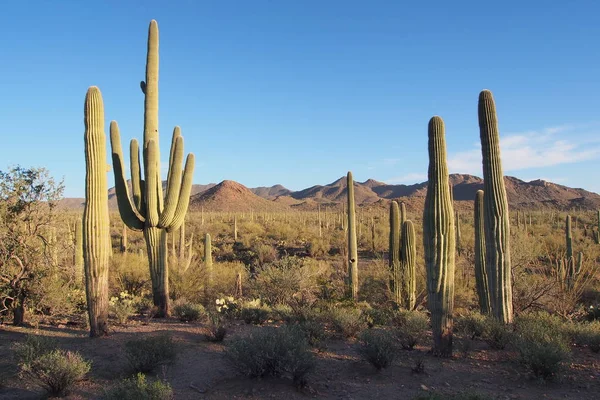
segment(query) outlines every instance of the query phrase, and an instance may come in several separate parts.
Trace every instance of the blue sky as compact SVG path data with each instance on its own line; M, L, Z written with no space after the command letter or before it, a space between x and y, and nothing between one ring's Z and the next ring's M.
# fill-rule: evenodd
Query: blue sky
M425 180L427 168L427 122L435 114L445 118L450 171L481 175L477 113L477 95L484 87L493 91L498 111L505 174L528 180L539 178L599 192L600 140L599 16L600 4L590 1L425 2L308 0L300 1L137 1L4 1L0 18L0 170L14 164L47 167L55 177L65 179L67 197L84 195L83 103L87 87L97 84L103 93L107 121L118 120L124 143L142 136L143 97L138 84L144 77L148 21L157 19L160 32L160 123L162 160L166 161L173 126L181 125L187 151L196 154L195 183L205 183L231 179L250 187L280 184L294 190L334 181L352 169L356 180L375 179L392 183L413 183Z

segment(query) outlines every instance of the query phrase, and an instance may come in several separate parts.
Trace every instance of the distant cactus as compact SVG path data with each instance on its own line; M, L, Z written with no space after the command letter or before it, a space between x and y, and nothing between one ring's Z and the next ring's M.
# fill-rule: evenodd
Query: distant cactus
M398 304L402 304L402 278L400 260L400 248L401 244L400 237L401 233L400 216L400 210L397 202L393 200L390 204L389 226L390 230L389 237L389 266L391 274L390 286L393 294L394 301Z
M406 220L402 226L401 266L402 286L402 303L405 308L412 311L415 307L416 297L416 244L414 227L412 221Z
M571 216L567 214L565 224L566 250L566 255L567 261L572 260L573 258L572 236L572 229Z
M423 239L425 255L425 263L427 276L428 306L431 313L431 320L433 335L433 353L442 356L451 356L452 352L453 311L454 303L455 242L454 214L450 191L448 170L446 160L446 150L444 126L443 120L436 116L429 121L428 134L429 167L428 174L428 183L423 216Z
M209 233L205 233L204 256L204 261L205 267L207 271L207 275L209 284L212 284L213 272L212 247L211 242L211 237Z
M455 232L456 246L456 252L460 257L462 250L461 232L460 223L460 216L458 212L458 210L455 214L455 226L456 234Z
M495 104L492 93L486 89L479 94L478 112L483 163L484 189L485 240L486 246L486 264L493 317L504 323L511 323L513 319L513 307L510 250L510 226L508 205L501 163L499 136Z
M358 296L358 258L357 243L356 228L355 205L354 190L353 177L351 172L348 172L347 177L347 183L348 221L347 225L348 243L348 284L352 299L357 300Z
M164 199L160 170L160 161L158 137L158 24L153 20L149 25L146 71L146 79L141 86L145 97L143 156L144 166L143 170L145 179L143 181L138 142L134 138L131 142L130 155L132 178L132 199L130 196L124 172L125 168L118 125L114 120L110 127L113 166L118 207L121 217L130 229L144 232L151 276L154 303L159 309L158 316L169 316L167 249L167 232L172 232L181 226L187 212L192 184L194 165L194 155L190 153L182 170L183 156L183 140L179 127L174 127L167 179L167 191Z
M74 273L75 281L79 284L85 284L84 277L84 267L83 244L83 234L82 219L77 217L75 224L74 252Z
M97 87L90 87L85 98L84 119L85 127L84 140L86 167L85 190L85 205L82 222L83 228L82 232L87 304L90 327L90 336L94 337L108 334L108 273L110 254L109 231L109 217L107 191L106 139L104 129L104 111L101 93Z
M121 253L127 253L128 247L128 235L127 228L126 224L123 224L123 226L121 238L120 249Z
M481 314L485 315L491 313L487 272L485 264L485 250L484 211L484 193L482 190L478 190L476 194L474 209L474 233L475 239L474 248L475 274L476 286Z

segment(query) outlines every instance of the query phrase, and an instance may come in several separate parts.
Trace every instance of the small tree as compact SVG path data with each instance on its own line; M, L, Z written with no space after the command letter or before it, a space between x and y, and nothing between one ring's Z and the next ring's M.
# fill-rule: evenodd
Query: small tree
M21 325L24 321L26 303L36 292L35 286L50 270L52 256L49 250L49 229L56 217L56 206L63 193L63 181L56 183L45 168L33 168L27 169L17 166L5 171L0 171L0 313L12 312L14 325Z

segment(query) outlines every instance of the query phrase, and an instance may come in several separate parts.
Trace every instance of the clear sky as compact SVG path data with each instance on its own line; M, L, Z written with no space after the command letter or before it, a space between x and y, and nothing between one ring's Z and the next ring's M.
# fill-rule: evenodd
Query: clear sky
M479 91L485 88L493 91L498 111L505 174L528 180L540 178L600 193L600 26L598 1L352 1L348 0L128 1L21 1L3 1L0 14L0 170L12 165L47 167L56 178L65 177L66 196L84 196L83 103L87 87L97 84L103 93L107 121L118 120L125 145L132 137L142 138L143 96L138 84L144 77L148 21L157 19L160 32L160 122L162 161L166 161L173 126L181 125L187 151L196 153L195 184L232 179L250 187L281 184L293 190L332 182L352 169L356 180L372 178L391 183L414 183L427 179L427 122L433 114L445 118L450 171L481 175L477 105Z

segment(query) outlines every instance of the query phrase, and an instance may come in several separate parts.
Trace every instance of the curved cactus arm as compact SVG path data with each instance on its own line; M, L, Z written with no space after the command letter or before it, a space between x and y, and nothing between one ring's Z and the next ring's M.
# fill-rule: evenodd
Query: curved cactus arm
M183 145L183 138L178 136L173 145L171 151L171 156L169 172L169 177L167 180L167 192L164 209L160 216L158 226L162 228L168 226L172 221L177 207L182 184Z
M158 177L158 147L157 142L152 138L148 143L146 150L147 157L146 162L147 175L146 178L146 214L148 227L157 227L159 220L159 194L157 188L159 186Z
M177 138L181 137L181 130L179 126L175 126L174 130L173 131L172 140L170 149L169 166L167 178L167 187L169 187L174 164L173 159L176 148L176 144ZM177 164L175 165L181 165L182 160ZM183 160L183 155L182 158ZM167 196L168 198L168 193Z
M187 157L180 191L176 209L171 222L165 227L168 232L178 229L184 221L188 209L190 198L193 181L193 177L195 162L195 157L193 153L189 153Z
M125 224L131 229L137 231L141 231L144 227L145 218L137 211L131 200L124 172L124 164L119 129L116 121L111 121L110 126L110 136L112 156L113 167L115 179L115 188L119 212Z
M142 189L142 184L140 162L139 145L137 139L132 139L130 143L130 162L131 176L133 199L134 204L138 212L143 215L145 214L145 204Z

